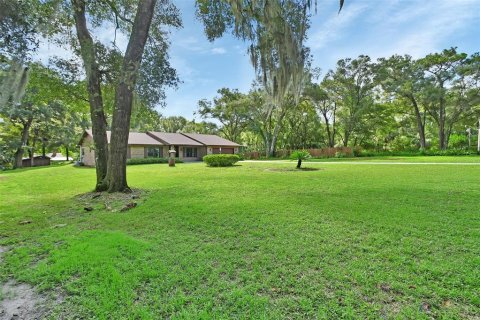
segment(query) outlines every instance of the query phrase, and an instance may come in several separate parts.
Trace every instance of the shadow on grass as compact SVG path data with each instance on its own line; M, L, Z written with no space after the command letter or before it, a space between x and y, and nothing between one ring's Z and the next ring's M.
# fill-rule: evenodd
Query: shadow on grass
M11 174L29 171L46 169L53 168L62 167L70 165L74 165L70 163L63 163L61 164L53 164L44 166L24 167L12 169L0 170L0 174Z
M232 164L234 165L226 166L208 166L206 165L207 168L211 168L215 169L220 168L227 168L242 167L242 165L240 164Z
M294 172L311 171L316 171L323 170L323 168L312 168L306 167L304 168L269 168L265 169L265 171L278 172Z

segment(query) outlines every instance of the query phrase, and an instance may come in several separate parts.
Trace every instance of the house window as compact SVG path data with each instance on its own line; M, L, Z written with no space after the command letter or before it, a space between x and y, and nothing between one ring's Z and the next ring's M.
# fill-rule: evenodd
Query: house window
M161 148L157 147L148 147L147 150L147 157L159 158L162 157L162 152Z
M197 148L187 147L186 147L184 151L185 153L185 157L195 157L196 159L197 155Z

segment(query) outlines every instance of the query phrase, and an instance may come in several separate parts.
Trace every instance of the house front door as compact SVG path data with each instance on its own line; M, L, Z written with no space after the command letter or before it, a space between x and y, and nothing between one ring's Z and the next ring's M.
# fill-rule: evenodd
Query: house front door
M179 146L175 146L175 152L176 150L175 155L178 159L180 157L179 150Z

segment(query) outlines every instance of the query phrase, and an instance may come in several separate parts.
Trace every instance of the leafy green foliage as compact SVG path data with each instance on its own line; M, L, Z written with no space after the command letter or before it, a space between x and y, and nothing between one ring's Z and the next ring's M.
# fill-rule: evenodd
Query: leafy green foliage
M290 156L290 159L295 160L307 160L311 158L311 157L310 153L306 150L295 150L297 151L293 151Z
M215 167L225 167L234 165L234 164L240 160L240 156L233 154L210 154L212 155L207 155L203 157L203 161L208 165L206 166Z
M231 90L227 88L218 89L219 96L214 98L212 102L205 100L200 100L199 103L198 114L203 118L212 118L218 120L222 125L220 131L227 140L238 142L240 138L240 135L248 125L250 117L249 109L252 103L251 99L249 99L249 96L241 93L237 90Z

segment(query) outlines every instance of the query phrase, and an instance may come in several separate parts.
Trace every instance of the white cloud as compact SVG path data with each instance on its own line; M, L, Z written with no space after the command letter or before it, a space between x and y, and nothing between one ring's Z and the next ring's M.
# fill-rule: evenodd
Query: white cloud
M337 12L332 13L325 23L312 34L307 42L307 45L314 50L318 50L324 48L330 43L335 41L345 36L345 32L342 31L349 27L361 14L361 13L367 9L367 5L364 3L355 3L351 6L344 9L341 14L337 14Z
M216 48L212 48L211 51L212 54L224 54L228 51L224 48L222 47L214 47Z

